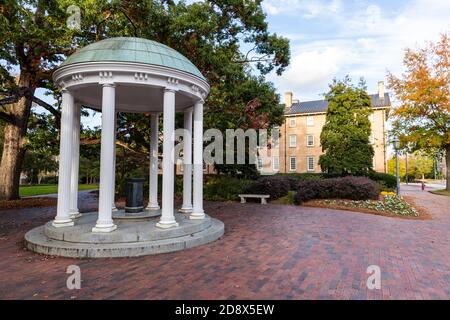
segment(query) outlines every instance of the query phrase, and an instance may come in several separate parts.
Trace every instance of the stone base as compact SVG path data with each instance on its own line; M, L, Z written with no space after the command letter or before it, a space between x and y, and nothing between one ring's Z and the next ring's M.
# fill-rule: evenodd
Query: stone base
M115 213L114 211L112 216L114 220L126 220L130 221L135 220L149 220L149 219L161 216L161 210L151 210L145 209L141 212L137 213L129 213L122 209L123 210L117 210Z
M191 208L183 208L183 207L179 209L178 212L186 214L191 213L192 213L193 210L191 206Z
M76 258L93 258L126 257L140 256L177 251L186 249L205 244L216 240L224 234L224 225L221 221L208 217L201 220L191 220L186 216L175 214L176 220L179 226L168 229L157 228L158 218L153 218L135 221L124 219L114 219L118 229L110 233L91 233L92 228L96 225L97 213L85 213L74 226L62 228L53 227L51 222L31 230L25 236L25 242L28 249L42 254Z

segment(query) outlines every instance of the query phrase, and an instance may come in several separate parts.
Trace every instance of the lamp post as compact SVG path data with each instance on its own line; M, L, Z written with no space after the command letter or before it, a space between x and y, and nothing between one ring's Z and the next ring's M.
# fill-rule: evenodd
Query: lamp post
M400 195L400 184L399 171L399 167L398 152L400 148L400 141L398 137L396 136L395 136L392 142L395 150L396 166L396 178L397 182L396 193L398 195Z

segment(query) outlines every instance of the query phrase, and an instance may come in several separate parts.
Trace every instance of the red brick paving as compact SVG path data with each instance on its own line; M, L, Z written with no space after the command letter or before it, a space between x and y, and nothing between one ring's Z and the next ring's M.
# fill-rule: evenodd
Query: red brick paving
M210 215L224 221L226 229L224 237L211 244L181 252L136 258L85 260L46 257L21 249L24 232L53 218L56 208L27 209L0 211L0 299L269 299L450 299L450 198L420 191L420 187L408 187L406 193L414 197L418 205L428 208L434 219L425 221L398 219L344 211L290 206L229 203L206 203L205 208ZM70 291L66 287L66 267L72 264L80 265L82 278L82 289ZM370 291L366 288L367 268L371 264L379 265L382 272L382 289ZM84 211L95 208L96 202L88 196L82 201Z

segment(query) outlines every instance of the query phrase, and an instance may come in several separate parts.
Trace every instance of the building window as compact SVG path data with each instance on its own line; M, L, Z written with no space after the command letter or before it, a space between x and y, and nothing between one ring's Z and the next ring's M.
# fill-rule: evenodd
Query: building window
M307 126L314 126L314 117L312 116L307 116Z
M370 137L370 142L371 144L375 144L375 139L374 134L372 131Z
M307 157L307 170L310 171L314 171L314 157Z
M279 146L279 139L280 141L279 132L279 127L274 127L272 131L272 144L273 148L278 148ZM274 133L277 132L277 134Z
M272 163L272 167L274 171L279 171L280 166L279 163L279 156L273 156Z
M314 147L314 136L312 135L307 135L307 146L310 147Z
M290 135L289 140L289 145L291 148L295 148L297 145L297 136L295 135Z
M257 160L257 168L260 172L263 168L263 159L260 157L258 157Z
M297 167L296 157L290 157L290 171L296 171Z
M296 119L294 118L290 118L289 121L289 127L293 128L294 127L296 126Z

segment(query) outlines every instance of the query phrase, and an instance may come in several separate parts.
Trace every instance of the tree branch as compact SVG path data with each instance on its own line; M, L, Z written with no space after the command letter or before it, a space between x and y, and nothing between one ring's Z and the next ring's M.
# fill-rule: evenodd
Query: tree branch
M146 153L139 151L135 150L132 148L126 143L122 141L118 140L116 140L116 145L122 147L140 157L144 157L146 158L148 157L148 153ZM99 138L93 138L95 139L89 138L85 138L80 140L80 144L83 145L96 145L101 143L101 139Z
M6 122L11 123L11 124L15 122L14 119L15 121L14 117L9 114L2 111L0 111L0 119L5 121Z
M60 128L61 118L61 113L56 109L52 106L44 101L36 97L33 97L33 102L34 102L42 107L48 111L53 115L55 116L56 122L57 127Z

